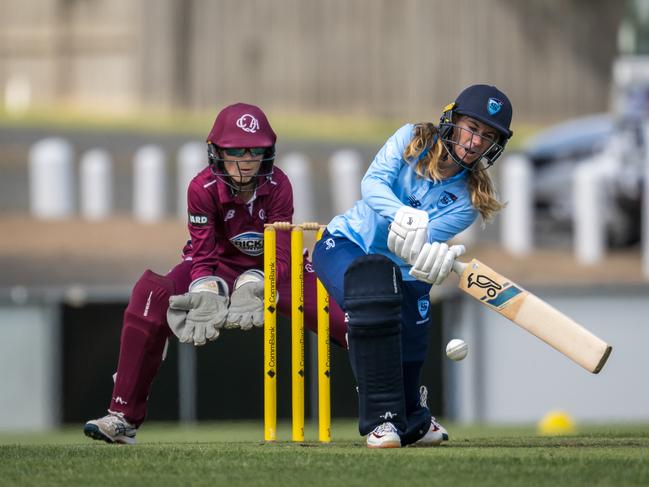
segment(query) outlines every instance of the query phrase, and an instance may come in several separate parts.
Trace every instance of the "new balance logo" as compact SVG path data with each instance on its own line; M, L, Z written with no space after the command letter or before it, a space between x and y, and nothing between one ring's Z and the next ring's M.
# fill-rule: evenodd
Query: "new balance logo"
M421 206L421 202L416 198L413 196L411 194L408 198L408 201L412 208L417 208Z
M396 418L398 414L397 413L393 413L389 411L382 415L379 415L379 417L385 420Z

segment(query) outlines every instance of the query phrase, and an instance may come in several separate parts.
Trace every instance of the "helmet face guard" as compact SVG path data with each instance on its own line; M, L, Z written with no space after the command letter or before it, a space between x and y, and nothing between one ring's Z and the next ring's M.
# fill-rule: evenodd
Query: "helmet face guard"
M276 136L263 111L257 106L241 103L236 103L225 108L219 113L207 138L207 150L209 163L213 174L236 192L249 187L252 182L259 187L272 177L275 154L275 148ZM246 177L242 174L239 164L244 162L259 161L261 166L250 182L240 183L226 171L224 153L230 151L227 161L236 163L241 178ZM243 157L247 151L254 158L237 160L236 157Z
M260 162L260 166L256 174L246 183L241 183L234 179L230 173L225 169L225 159L222 154L225 149L218 147L212 143L208 143L207 148L208 158L212 174L227 185L236 192L238 192L254 183L256 189L261 186L271 179L273 172L275 155L274 146L267 148L261 158L235 160L230 157L227 161L230 163L235 163L239 173L240 179L244 177L240 170L239 163Z
M494 86L486 85L472 85L462 91L455 101L445 107L438 127L439 139L447 153L455 163L464 169L471 171L478 171L487 169L492 166L502 153L508 140L514 134L510 129L512 114L512 107L508 97ZM495 129L501 135L495 142L469 129L456 124L458 114L470 117ZM487 147L471 162L466 161L466 154L475 153L472 146L474 136L480 137L488 143L483 144ZM470 132L470 147L460 143L462 131ZM463 148L465 152L465 156L461 159L456 152L456 146Z
M451 122L441 122L438 127L440 140L446 152L455 163L464 169L471 171L478 171L485 170L491 167L500 156L504 150L507 139L494 141L471 130ZM466 156L474 152L473 142L475 135L487 142L486 147L474 161L470 162L465 162ZM459 135L463 132L470 132L470 145L461 144L459 141L462 137ZM466 155L460 159L455 150L455 145L464 149Z

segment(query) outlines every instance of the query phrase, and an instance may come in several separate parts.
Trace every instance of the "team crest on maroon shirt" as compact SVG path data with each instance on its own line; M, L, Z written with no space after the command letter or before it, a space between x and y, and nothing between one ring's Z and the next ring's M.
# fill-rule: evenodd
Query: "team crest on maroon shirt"
M250 231L238 234L230 239L230 242L239 249L242 253L253 256L258 256L263 254L263 233Z

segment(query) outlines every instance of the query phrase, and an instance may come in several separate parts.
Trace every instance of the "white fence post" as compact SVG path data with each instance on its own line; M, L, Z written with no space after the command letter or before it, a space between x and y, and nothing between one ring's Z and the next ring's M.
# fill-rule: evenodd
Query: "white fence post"
M196 174L208 165L206 144L197 142L188 142L181 146L177 154L177 214L180 219L187 220L187 191L189 184Z
M501 229L501 237L504 248L511 254L522 256L529 254L533 247L534 206L533 178L531 161L522 154L512 154L505 158L501 172L503 200L507 202L507 206L502 210Z
M146 145L137 150L134 157L134 181L133 210L135 219L143 222L152 223L163 219L165 215L166 171L166 161L164 151L157 145Z
M60 219L72 217L75 206L74 171L73 166L74 152L70 143L61 138L46 138L34 144L29 151L30 206L32 215L38 218L47 219Z
M80 211L83 218L90 220L100 220L109 217L113 209L113 162L111 157L107 151L100 149L93 149L85 152L80 161Z
M334 153L330 160L329 170L330 172L330 188L331 192L332 206L334 214L343 214L353 206L361 197L360 187L362 178L362 164L363 160L361 154L353 150L341 150Z
M573 219L574 251L576 260L582 264L592 265L601 261L605 252L605 238L604 199L603 176L599 159L596 159L592 162L579 164L575 169L573 184Z
M284 156L278 165L285 172L289 179L293 188L294 204L294 215L293 220L296 224L314 220L315 216L313 188L311 180L311 171L310 162L302 153L291 153Z

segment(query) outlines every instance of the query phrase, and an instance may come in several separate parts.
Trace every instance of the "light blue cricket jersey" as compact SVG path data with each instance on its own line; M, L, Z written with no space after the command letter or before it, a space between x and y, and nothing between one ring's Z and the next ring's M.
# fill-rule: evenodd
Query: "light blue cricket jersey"
M361 188L362 198L345 214L336 216L326 227L332 235L344 237L360 246L367 253L386 255L400 266L404 280L414 280L408 273L410 266L394 255L387 247L388 228L399 208L405 205L427 212L429 216L428 241L446 242L472 224L477 216L477 212L472 206L467 185L468 172L464 170L452 177L437 183L417 175L413 167L403 158L403 154L412 137L414 124L406 124L395 132L386 142L374 159L362 181Z

